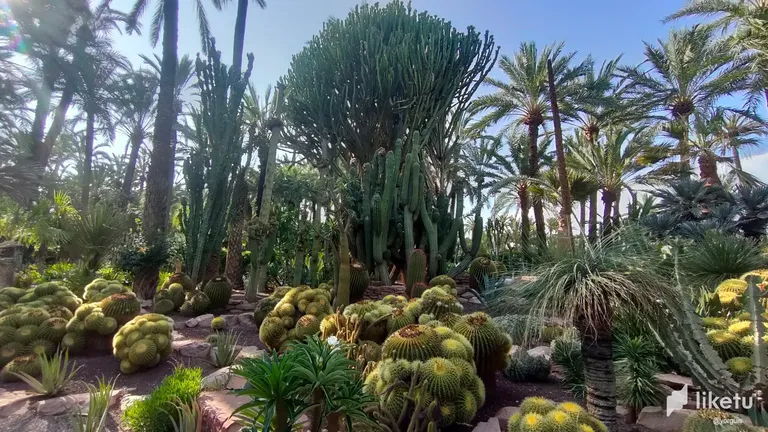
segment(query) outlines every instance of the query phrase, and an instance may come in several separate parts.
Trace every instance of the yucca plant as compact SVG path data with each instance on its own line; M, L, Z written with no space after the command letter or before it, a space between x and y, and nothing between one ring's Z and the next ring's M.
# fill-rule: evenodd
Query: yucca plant
M171 416L174 432L202 432L203 420L203 413L197 400L193 400L189 403L184 403L181 399L177 399L177 402L173 404L177 412L178 421L172 416Z
M98 387L91 384L86 384L88 389L89 397L88 412L84 415L79 412L74 414L72 418L72 427L75 432L99 432L103 430L105 426L111 400L112 393L117 377L110 382L102 377L98 381Z
M227 331L226 333L217 335L215 343L211 351L212 364L218 368L220 368L232 365L235 361L241 350L238 345L240 334Z
M38 357L38 361L41 369L41 381L32 376L24 372L10 372L29 385L33 391L47 397L55 396L61 389L69 383L81 366L75 367L74 363L70 365L68 358L68 351L64 351L63 356L61 352L57 351L51 358L44 354Z
M616 346L616 357L620 359L616 362L617 384L618 399L629 408L630 422L635 423L638 413L646 406L655 406L660 405L665 395L664 389L657 380L658 366L655 359L657 350L654 344L647 338L643 336L619 336Z

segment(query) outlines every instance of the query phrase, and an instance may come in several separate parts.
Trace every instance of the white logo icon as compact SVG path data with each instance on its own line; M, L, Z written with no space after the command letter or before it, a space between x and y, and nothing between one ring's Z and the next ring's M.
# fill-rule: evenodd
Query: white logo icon
M667 398L666 403L666 416L670 416L673 411L682 409L686 405L688 401L688 386L686 383L681 390L673 391L671 393Z

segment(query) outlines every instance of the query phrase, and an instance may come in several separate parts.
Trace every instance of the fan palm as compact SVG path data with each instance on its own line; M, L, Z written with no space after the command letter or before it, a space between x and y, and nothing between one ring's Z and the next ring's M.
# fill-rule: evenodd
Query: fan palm
M729 35L728 41L732 44L735 53L742 56L753 74L753 78L748 105L754 109L759 98L754 96L760 95L765 98L766 105L768 102L768 49L768 1L764 0L691 0L678 11L666 18L666 22L685 17L716 17L713 21L701 25L708 29L717 29L725 32L733 30Z
M83 258L89 270L93 271L97 270L102 261L123 239L121 234L129 227L130 219L121 211L97 204L88 214L82 213L72 224L68 230L72 233L73 244Z
M539 149L538 145L539 129L551 116L551 107L548 90L547 60L551 60L561 113L565 118L574 114L573 98L579 95L579 79L593 66L590 58L573 67L571 65L576 53L563 53L564 43L548 46L539 52L535 42L523 42L513 58L502 56L499 65L506 77L507 81L486 77L484 82L498 90L493 93L478 97L472 105L472 113L486 112L475 125L476 130L482 130L508 117L513 117L517 124L527 125L528 131L528 175L533 178L537 177L539 170ZM537 235L542 246L546 241L546 229L542 202L533 201Z
M666 111L669 116L661 118L678 122L681 128L677 152L680 156L681 172L689 172L691 156L688 138L689 124L691 116L709 108L721 97L746 89L748 82L748 72L744 67L743 59L734 59L734 55L725 41L715 40L711 32L699 27L693 27L688 29L672 30L667 40L659 40L657 45L645 43L645 62L638 67L623 67L619 69L631 83L626 94L636 97L636 103L640 106L646 106L655 111Z
M726 192L719 185L708 185L706 180L682 179L670 182L664 187L650 191L658 200L656 208L659 213L665 214L679 222L696 221L705 219L713 207L727 201L728 197Z
M647 240L642 232L635 229L622 229L599 239L574 253L542 265L534 272L536 278L516 289L516 296L530 302L532 315L538 320L548 316L560 317L575 324L581 338L586 380L586 407L611 430L617 430L616 397L616 384L613 361L612 328L614 317L619 313L630 313L652 322L663 318L665 308L672 307L680 301L674 288L669 284L670 278L665 276L660 269L661 256Z
M717 132L722 143L723 151L730 150L732 160L736 169L742 172L741 155L741 151L746 147L758 146L759 142L759 138L765 136L768 131L763 121L754 118L754 115L745 115L742 113L730 111L725 111L722 116L721 130Z

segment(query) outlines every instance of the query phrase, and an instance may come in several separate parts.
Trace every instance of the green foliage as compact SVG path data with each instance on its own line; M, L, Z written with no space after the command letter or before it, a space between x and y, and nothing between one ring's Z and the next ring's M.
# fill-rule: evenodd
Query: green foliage
M727 279L736 278L752 270L767 267L768 263L765 256L761 254L760 248L752 239L738 235L727 234L714 230L709 230L701 238L685 248L680 260L680 269L687 280L694 286L712 287Z
M468 272L470 276L470 288L481 293L486 291L485 280L488 278L492 278L496 271L496 266L490 258L486 257L476 257L470 264Z
M235 361L241 350L238 345L240 334L229 331L223 333L219 333L211 349L211 353L212 363L215 367L220 368L232 365Z
M28 384L32 391L47 397L54 396L69 383L79 368L74 363L70 364L66 350L65 353L57 352L51 357L46 354L38 355L37 360L39 363L41 379L38 380L29 374L21 370L17 372L11 372L21 380Z
M551 362L542 356L530 356L525 349L519 348L515 353L510 356L510 360L505 368L503 372L506 377L515 382L540 382L548 380L551 369Z
M94 271L98 269L104 259L121 243L123 235L130 225L131 221L124 212L102 205L95 205L85 214L81 214L80 218L71 223L70 229L73 233L72 242L78 253L82 257L88 269Z
M176 411L176 415L171 418L174 432L202 432L203 422L203 413L197 400L194 400L189 403L184 403L180 400L173 405Z
M100 432L105 428L112 397L112 393L117 377L115 377L111 382L107 382L103 377L98 379L98 387L88 383L86 385L89 394L88 409L87 413L83 415L79 412L72 415L72 425L75 432Z
M656 346L647 338L640 336L634 337L621 337L615 347L615 356L620 359L616 362L617 386L617 395L622 404L638 411L647 406L656 406L660 404L666 395L664 390L656 378L658 367L655 360L656 352Z
M196 400L200 392L200 385L202 378L202 372L200 368L190 368L177 365L172 374L163 379L160 385L154 389L147 399L139 400L128 407L123 414L123 419L132 430L138 432L172 432L174 422L178 423L179 418L174 404L178 403L189 404Z
M586 393L584 365L580 342L574 336L569 335L554 340L551 344L552 350L552 362L561 368L563 375L563 384L566 389L577 397L582 398Z

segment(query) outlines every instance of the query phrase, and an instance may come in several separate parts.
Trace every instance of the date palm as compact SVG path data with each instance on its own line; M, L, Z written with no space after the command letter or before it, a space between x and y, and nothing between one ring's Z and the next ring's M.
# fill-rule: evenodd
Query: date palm
M741 151L746 147L751 147L759 145L760 139L768 133L764 122L757 119L752 115L747 116L742 113L730 111L726 111L722 115L721 129L718 134L723 146L723 150L726 152L730 151L732 160L736 169L742 172L741 155Z
M472 106L472 113L487 112L478 121L475 126L478 130L482 130L505 119L510 118L517 124L526 126L528 131L528 174L533 178L537 177L539 170L539 154L538 139L540 129L551 116L547 67L547 61L551 60L560 109L563 116L567 117L574 113L573 97L579 95L579 79L591 68L592 62L589 58L574 67L570 66L576 52L564 53L564 43L547 46L540 51L534 42L523 42L513 58L502 56L499 65L506 77L506 81L486 76L484 82L495 89L494 93L482 96L476 99ZM539 241L542 246L546 243L546 227L542 202L534 201L533 205L537 233Z
M754 109L758 98L753 96L761 95L768 105L768 1L764 0L689 0L687 4L678 11L666 18L666 22L686 17L698 17L709 18L714 17L713 21L702 24L705 28L730 32L727 40L732 44L735 53L743 55L754 74L749 103Z
M681 128L677 151L680 156L680 171L684 173L690 172L690 163L691 157L688 133L692 116L709 108L720 98L748 88L749 74L743 59L735 58L727 42L715 39L711 32L701 27L694 27L680 30L672 30L667 40L659 40L657 45L645 43L645 62L637 67L623 67L619 69L625 78L631 81L627 94L634 97L641 106L647 106L655 112L662 113L661 119L678 122Z
M117 126L129 139L126 152L128 157L121 186L121 197L120 202L124 209L131 200L139 151L150 133L155 107L158 79L157 75L145 69L135 70L131 68L116 79L112 86L113 101L119 117Z
M237 11L235 23L233 47L233 57L232 66L235 75L239 74L242 67L242 59L244 47L245 29L249 2L253 1L262 9L266 8L266 0L212 0L214 5L219 11L227 4L233 1L237 1Z

